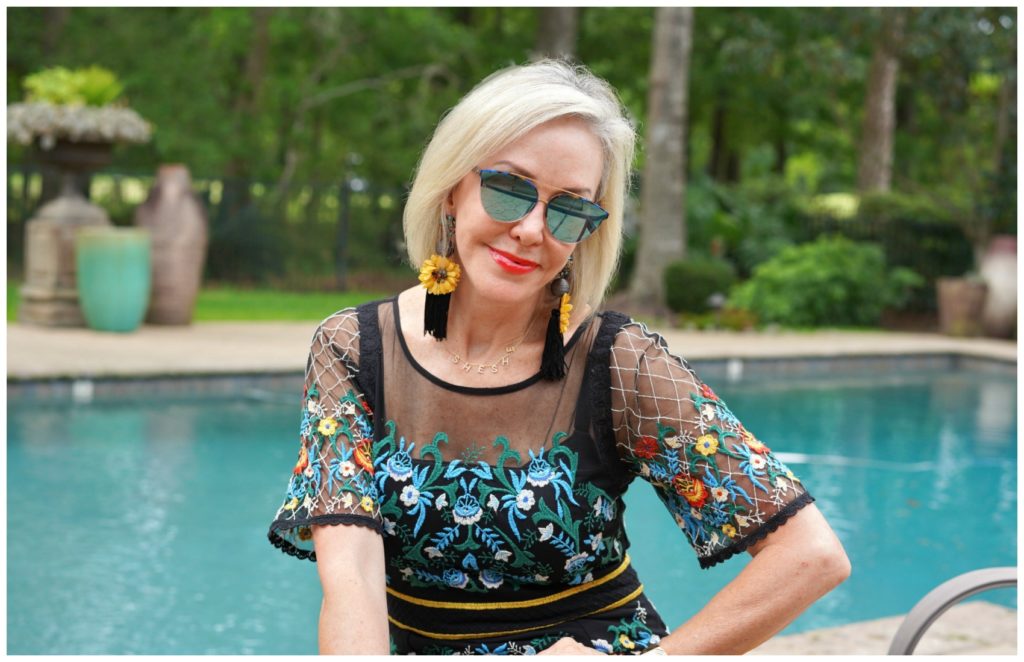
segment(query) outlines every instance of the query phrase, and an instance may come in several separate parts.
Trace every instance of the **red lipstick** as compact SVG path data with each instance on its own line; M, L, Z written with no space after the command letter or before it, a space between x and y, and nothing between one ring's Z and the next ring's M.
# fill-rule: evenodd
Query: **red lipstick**
M517 275L522 275L532 271L540 266L538 263L523 259L496 249L488 247L492 258L502 269L509 273Z

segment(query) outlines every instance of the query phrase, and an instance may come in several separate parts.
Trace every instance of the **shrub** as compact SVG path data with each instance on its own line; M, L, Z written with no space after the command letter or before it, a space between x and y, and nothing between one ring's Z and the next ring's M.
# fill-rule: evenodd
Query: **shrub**
M729 305L753 312L762 323L775 323L792 326L812 326L835 325L869 326L878 324L883 308L901 305L912 287L918 286L924 281L912 271L901 267L887 273L883 252L877 245L857 243L843 237L823 237L813 242L785 249L778 256L756 268L753 278L734 289L729 300Z
M971 268L973 261L972 249L961 223L962 214L949 204L942 204L929 196L890 192L866 194L860 198L855 216L845 218L830 212L819 205L813 206L814 212L798 239L806 241L821 235L838 233L854 241L868 241L882 245L887 265L895 267L905 267L922 276L929 286L916 289L908 301L908 308L919 310L935 310L935 282L938 277L960 275Z
M728 262L717 258L694 256L687 260L675 262L666 267L663 275L666 293L666 301L670 309L676 312L704 312L709 309L708 298L715 293L727 294L736 280L735 268Z

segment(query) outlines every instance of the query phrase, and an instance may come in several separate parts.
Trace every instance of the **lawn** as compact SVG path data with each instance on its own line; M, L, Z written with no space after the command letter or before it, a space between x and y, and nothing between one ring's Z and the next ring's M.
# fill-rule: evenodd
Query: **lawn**
M291 292L267 289L255 289L228 287L209 287L200 291L196 305L194 321L319 321L340 309L387 296L381 293L359 291L351 292ZM7 281L7 321L16 321L20 283Z

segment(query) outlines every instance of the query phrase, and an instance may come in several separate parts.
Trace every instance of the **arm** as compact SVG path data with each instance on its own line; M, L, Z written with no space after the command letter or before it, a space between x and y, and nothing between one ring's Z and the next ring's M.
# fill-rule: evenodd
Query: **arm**
M804 508L777 530L747 549L753 558L738 576L723 588L701 611L662 640L662 647L670 654L743 654L778 633L814 602L848 577L851 566L840 542L813 503Z
M371 529L361 526L312 526L318 568L323 594L319 623L319 653L324 654L375 654L386 655L390 653L385 586L385 569L382 537Z

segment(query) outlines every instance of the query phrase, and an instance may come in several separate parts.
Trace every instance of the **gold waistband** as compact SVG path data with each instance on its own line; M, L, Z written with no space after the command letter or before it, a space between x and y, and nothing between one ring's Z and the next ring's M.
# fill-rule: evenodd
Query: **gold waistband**
M409 626L398 621L389 615L389 621L397 627L417 634L435 639L446 640L462 640L511 635L552 627L568 621L609 611L629 602L638 597L643 592L643 585L639 585L636 589L626 596L610 604L592 611L540 625L519 629L502 631L452 634L431 632Z
M525 608L533 607L551 603L597 587L613 579L623 573L630 566L630 558L627 554L620 565L612 571L594 581L572 587L551 595L528 600L497 602L456 602L429 600L418 598L404 594L390 587L386 587L387 593L406 602L426 607L460 610L491 610Z

